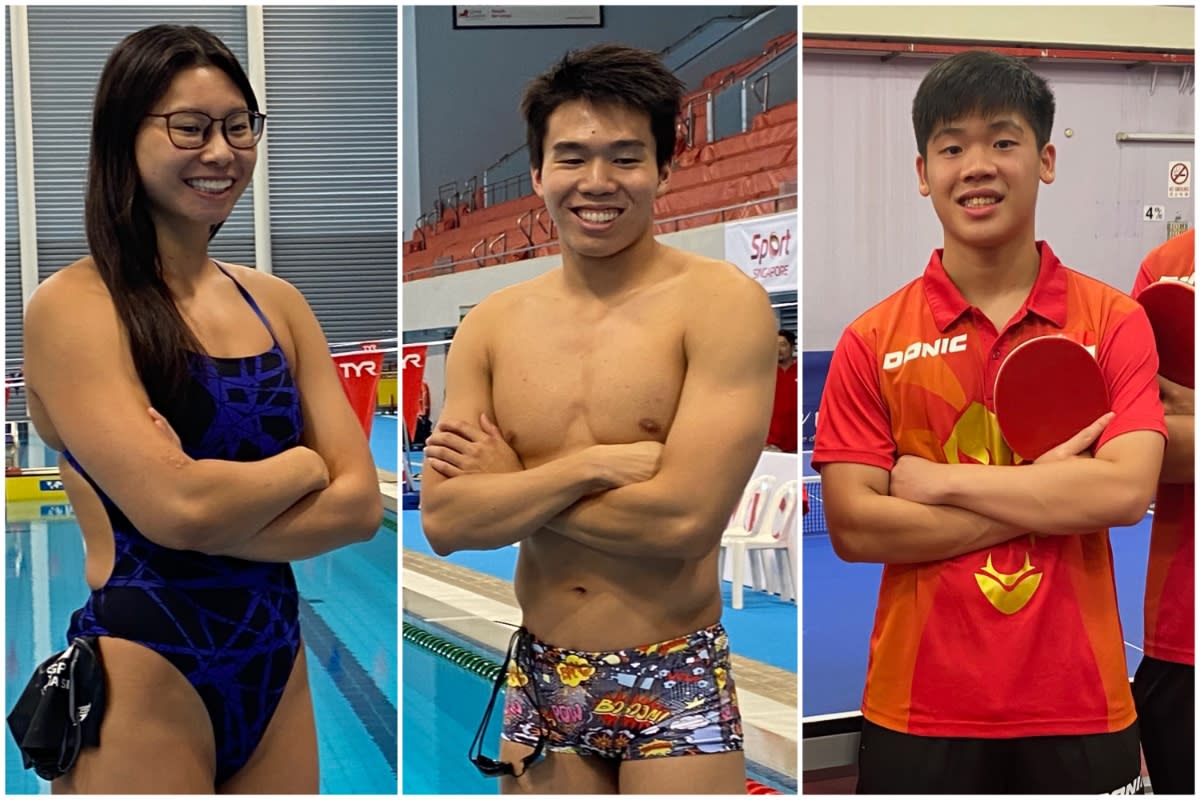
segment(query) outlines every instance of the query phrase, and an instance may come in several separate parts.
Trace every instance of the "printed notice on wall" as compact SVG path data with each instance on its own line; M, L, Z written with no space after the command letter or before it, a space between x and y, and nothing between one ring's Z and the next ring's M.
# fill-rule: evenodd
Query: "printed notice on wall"
M477 6L453 6L454 28L539 27L599 27L603 25L602 6L525 6L519 5L503 7Z
M1185 199L1190 197L1190 185L1191 181L1190 162L1186 161L1170 161L1168 172L1168 199Z

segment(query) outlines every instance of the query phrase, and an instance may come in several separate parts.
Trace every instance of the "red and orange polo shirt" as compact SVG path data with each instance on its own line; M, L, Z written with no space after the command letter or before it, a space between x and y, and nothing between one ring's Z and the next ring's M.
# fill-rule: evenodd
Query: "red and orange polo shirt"
M1147 656L1166 661L1194 665L1194 544L1195 537L1194 484L1163 484L1158 487L1151 537L1144 606L1144 651ZM1151 284L1161 280L1183 280L1194 285L1195 229L1170 239L1147 255L1140 268L1132 291L1134 296Z
M795 361L786 369L777 367L777 373L772 414L766 444L777 446L782 452L796 453L798 446L797 414L799 393L798 376L799 361Z
M862 712L867 719L886 728L919 735L994 738L1098 733L1123 729L1134 722L1107 530L1079 536L1029 536L939 562L884 567L872 638ZM1157 358L1146 314L1128 295L1062 265L1047 244L1039 241L1040 272L1026 302L1002 330L966 302L945 271L939 250L934 252L924 274L861 316L846 329L835 351L822 397L813 463L854 462L890 470L900 455L911 454L942 463L1015 464L1016 458L1001 436L994 412L993 391L996 374L1006 354L1028 338L1052 333L1071 337L1094 350L1106 378L1116 415L1097 443L1097 449L1116 436L1141 429L1166 433L1156 382Z

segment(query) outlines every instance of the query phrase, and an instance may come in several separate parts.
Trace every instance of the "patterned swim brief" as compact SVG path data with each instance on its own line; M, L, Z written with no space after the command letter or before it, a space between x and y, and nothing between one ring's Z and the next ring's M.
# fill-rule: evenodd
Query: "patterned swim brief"
M690 635L654 644L610 652L575 651L552 646L526 635L519 637L513 659L509 664L502 738L533 747L544 734L548 751L622 759L634 759L741 751L743 734L731 668L727 634L719 622Z

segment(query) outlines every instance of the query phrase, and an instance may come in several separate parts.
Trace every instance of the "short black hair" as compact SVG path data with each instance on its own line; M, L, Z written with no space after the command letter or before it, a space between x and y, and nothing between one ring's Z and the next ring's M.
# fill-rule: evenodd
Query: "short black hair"
M972 114L990 115L998 112L1015 111L1024 116L1034 131L1039 152L1050 139L1055 114L1055 98L1046 81L1021 60L986 50L968 50L937 63L924 77L913 100L912 117L918 150L923 159L927 156L927 143L935 126Z
M584 50L567 52L559 62L527 85L521 103L521 111L526 123L530 162L534 169L541 169L544 153L544 143L548 118L559 105L575 100L585 100L592 103L623 105L648 114L655 145L657 164L660 168L670 163L675 151L677 125L684 85L663 63L657 53L614 44L602 44Z
M794 347L796 346L797 338L796 333L793 331L785 329L780 329L777 335L784 338Z

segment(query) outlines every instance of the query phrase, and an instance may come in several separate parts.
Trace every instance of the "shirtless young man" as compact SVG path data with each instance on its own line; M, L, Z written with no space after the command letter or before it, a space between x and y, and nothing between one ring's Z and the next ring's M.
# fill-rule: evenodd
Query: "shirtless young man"
M666 189L682 85L651 54L615 45L570 54L528 86L522 105L528 129L533 183L559 230L563 267L489 296L463 320L447 363L445 409L427 445L422 495L423 530L438 554L522 543L514 583L524 619L510 673L500 760L511 766L501 785L504 792L744 793L744 759L716 565L721 532L759 456L768 426L774 389L776 321L763 289L733 266L661 245L653 236L654 199ZM547 758L525 767L524 760L543 738Z

